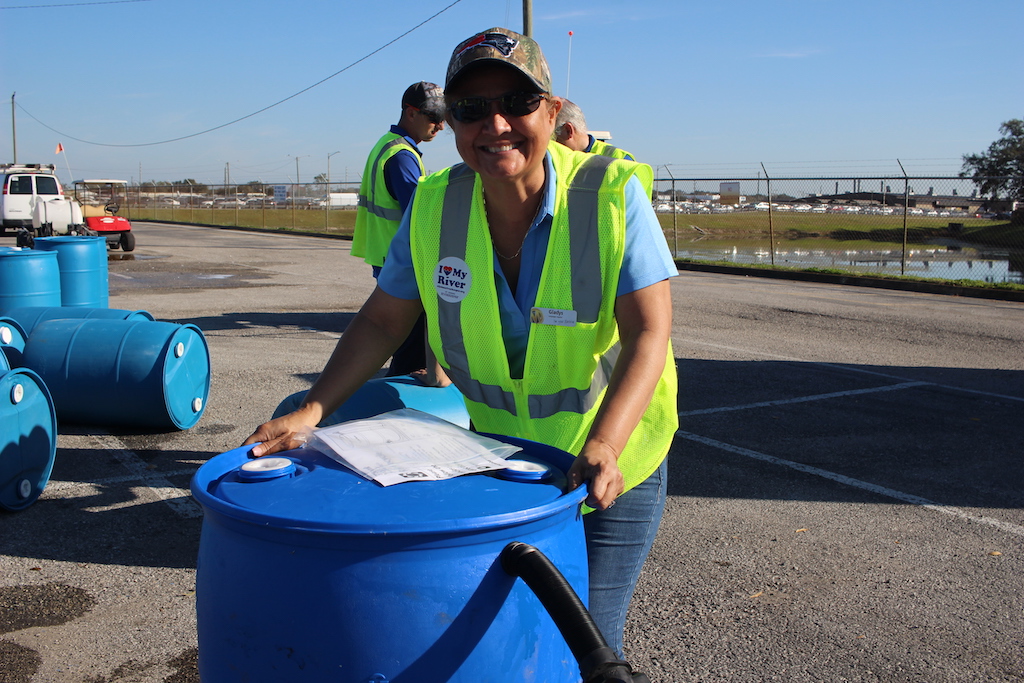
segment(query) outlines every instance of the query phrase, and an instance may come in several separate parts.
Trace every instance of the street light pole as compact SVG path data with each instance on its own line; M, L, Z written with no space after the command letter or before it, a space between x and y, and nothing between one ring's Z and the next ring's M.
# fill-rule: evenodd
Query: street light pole
M327 155L327 174L326 193L325 216L325 230L329 228L329 213L331 206L331 197L330 166L330 160L332 156L338 154L338 150Z
M299 170L299 159L305 156L310 156L308 155L295 155L296 171L296 191L292 194L296 196L301 190L301 182Z

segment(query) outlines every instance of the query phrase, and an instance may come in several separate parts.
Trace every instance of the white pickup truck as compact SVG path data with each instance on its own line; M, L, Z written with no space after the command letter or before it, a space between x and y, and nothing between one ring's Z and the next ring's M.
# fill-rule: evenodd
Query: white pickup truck
M67 234L85 226L80 205L69 197L65 196L52 164L0 164L2 183L0 187L0 212L2 232L13 231L18 232L18 246L30 246L35 236L48 236L56 234Z

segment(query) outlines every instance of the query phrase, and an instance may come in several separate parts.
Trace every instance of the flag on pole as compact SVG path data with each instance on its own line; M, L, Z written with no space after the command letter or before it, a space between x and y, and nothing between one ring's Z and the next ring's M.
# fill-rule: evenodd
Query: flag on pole
M62 143L58 142L58 143L55 150L55 154L59 154L63 152L64 150Z

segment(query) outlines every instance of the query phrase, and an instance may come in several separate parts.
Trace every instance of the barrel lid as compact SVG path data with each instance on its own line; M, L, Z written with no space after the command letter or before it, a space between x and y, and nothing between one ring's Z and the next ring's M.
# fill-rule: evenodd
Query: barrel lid
M0 316L0 347L12 347L20 350L24 349L27 336L23 326L15 318L8 316Z
M556 475L553 466L533 458L521 457L507 460L509 466L497 472L498 476L515 481L533 482L545 481Z
M48 482L54 461L57 441L57 427L52 399L42 379L34 372L24 367L0 374L0 440L5 444L0 451L0 508L15 511L26 508L38 498Z
M170 347L164 358L163 378L165 403L169 417L179 429L188 429L197 423L205 410L210 384L210 361L208 347L204 336L199 328L191 324L184 324L170 336Z
M586 495L585 487L566 493L566 473L574 456L549 446L511 437L494 437L524 448L514 457L530 464L530 470L546 469L548 477L524 480L482 473L438 481L416 481L384 487L364 478L314 449L299 449L277 454L275 460L287 460L295 469L285 475L254 479L243 469L251 460L251 447L241 447L212 458L198 470L192 481L192 493L208 513L214 512L263 527L351 534L415 534L465 531L517 525L545 518L581 503ZM276 471L278 463L268 467Z
M237 473L239 479L243 481L262 481L294 474L296 470L296 463L289 458L281 457L265 457L250 460L239 467Z

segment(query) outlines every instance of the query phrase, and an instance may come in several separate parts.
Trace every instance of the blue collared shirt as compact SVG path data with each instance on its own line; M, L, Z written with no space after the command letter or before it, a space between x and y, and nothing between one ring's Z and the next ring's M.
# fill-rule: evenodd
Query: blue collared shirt
M494 273L503 337L513 377L522 377L530 326L530 313L537 296L553 218L555 190L555 173L549 154L545 158L546 179L543 196L538 213L529 229L523 246L517 290L513 295L495 254ZM618 284L617 295L627 294L649 286L678 274L658 219L639 180L633 176L626 185L626 246ZM409 230L411 212L407 210L393 240L377 285L388 294L403 299L416 299L420 297L412 262Z
M394 155L385 163L384 172L386 186L389 193L397 201L404 212L410 203L421 174L420 162L418 157L422 157L422 153L415 142L403 128L397 125L392 125L390 132L404 137L409 144L416 150L416 157L412 152L403 149Z

